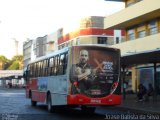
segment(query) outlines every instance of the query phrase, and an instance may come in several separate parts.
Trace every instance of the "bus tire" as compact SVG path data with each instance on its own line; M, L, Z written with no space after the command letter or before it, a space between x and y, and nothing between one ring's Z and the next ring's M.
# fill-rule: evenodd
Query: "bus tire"
M37 105L37 101L35 101L31 100L31 104L32 106L36 106Z
M47 96L47 109L49 112L53 112L52 100L50 92Z
M81 108L81 110L85 113L89 114L93 114L95 112L96 108L97 107L90 107L82 105Z
M32 93L31 90L29 95L31 99L31 106L36 106L37 105L37 101L32 100Z

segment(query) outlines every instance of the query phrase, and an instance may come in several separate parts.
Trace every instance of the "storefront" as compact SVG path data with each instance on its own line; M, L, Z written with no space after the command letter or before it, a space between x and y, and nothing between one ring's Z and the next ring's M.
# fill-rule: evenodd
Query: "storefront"
M125 71L127 69L132 67L132 77L131 75L132 81L132 90L135 92L137 92L137 87L141 82L147 88L149 83L151 83L153 85L155 92L156 95L160 94L160 61L160 51L158 48L157 50L147 51L144 52L131 54L125 55L121 57L121 62L122 70ZM122 76L124 82L125 81L126 81L124 76L123 78ZM125 76L127 75L125 74L124 74ZM124 71L123 73L125 73Z

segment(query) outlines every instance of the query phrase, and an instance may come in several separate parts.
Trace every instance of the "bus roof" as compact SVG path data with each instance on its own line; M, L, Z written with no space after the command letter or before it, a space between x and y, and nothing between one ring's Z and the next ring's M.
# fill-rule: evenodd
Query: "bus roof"
M105 45L99 44L83 44L79 45L76 45L71 47L79 46L77 47L98 47L109 48L115 50L120 50L120 49L112 47L113 46L107 46L104 44Z
M113 50L114 51L121 51L119 49L111 47L111 46L102 45L90 44L84 44L80 45L77 45L63 48L63 49L55 51L44 56L40 57L35 60L30 62L29 64L37 62L51 57L55 55L57 55L64 52L68 51L70 48L75 47L95 47L106 48L107 49L108 48Z
M55 55L57 55L63 52L65 52L69 50L69 47L65 47L67 48L64 48L60 50L55 51L44 56L38 58L33 61L32 60L29 64L37 62L43 60L47 58L49 58Z

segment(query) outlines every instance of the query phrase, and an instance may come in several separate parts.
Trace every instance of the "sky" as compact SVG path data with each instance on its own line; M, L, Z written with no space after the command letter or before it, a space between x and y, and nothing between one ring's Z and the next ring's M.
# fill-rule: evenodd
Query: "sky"
M110 2L103 0L0 0L0 55L4 55L9 59L11 59L15 54L15 40L19 41L19 54L22 54L22 45L23 41L27 40L27 38L31 39L35 39L38 37L42 37L42 36L50 34L54 32L59 28L63 27L64 29L69 30L73 29L77 24L80 19L81 18L89 16L107 16L119 11L124 8L124 3L118 2Z

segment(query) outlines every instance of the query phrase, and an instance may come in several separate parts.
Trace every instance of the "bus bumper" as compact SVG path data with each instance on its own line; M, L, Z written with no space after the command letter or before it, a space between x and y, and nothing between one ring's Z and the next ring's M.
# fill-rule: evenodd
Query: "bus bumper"
M114 94L106 96L107 97L95 98L88 97L86 96L81 94L77 94L75 95L68 95L67 98L67 103L70 105L120 105L122 100L122 96L120 95L114 95Z

